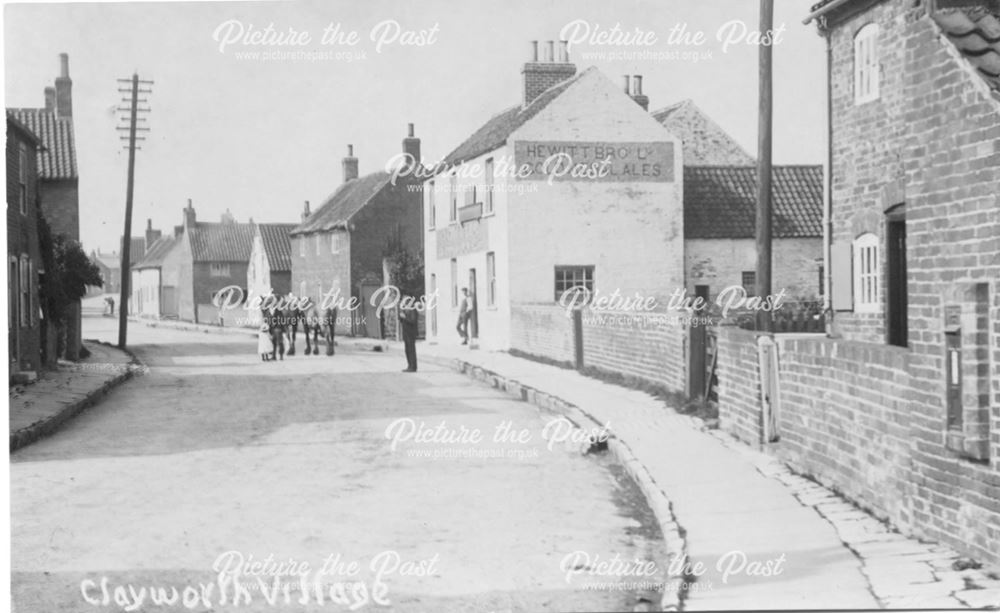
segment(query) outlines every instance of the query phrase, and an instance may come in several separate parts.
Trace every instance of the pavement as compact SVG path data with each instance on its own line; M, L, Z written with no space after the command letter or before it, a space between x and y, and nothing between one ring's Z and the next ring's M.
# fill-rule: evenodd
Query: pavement
M996 569L983 569L947 547L910 538L897 533L825 487L796 474L772 456L756 451L693 417L681 415L653 396L581 375L575 371L495 352L470 349L457 343L453 345L419 343L417 356L426 363L445 364L527 401L578 415L607 430L641 467L635 471L648 476L656 486L646 492L650 506L658 514L670 551L682 551L690 587L682 597L684 610L854 608L1000 608L1000 575ZM389 354L403 355L399 343L388 343Z
M401 373L401 357L345 341L334 356L298 356L275 362L261 362L252 337L133 326L129 331L129 348L149 369L55 432L11 455L11 516L12 604L15 611L275 611L386 610L374 598L388 600L393 610L420 612L511 611L631 611L653 600L640 586L595 572L606 560L659 560L665 555L655 516L632 481L607 453L582 454L573 444L549 446L539 434L558 416L480 385L446 367L425 363L417 374ZM236 606L234 583L225 583L230 601L222 602L223 581L213 581L220 566L240 569L239 583L248 589ZM324 588L324 603L310 590L301 606L299 584L286 575L293 565ZM85 336L115 339L114 319L84 317ZM409 436L386 436L393 424L417 424L425 433ZM482 441L426 433L440 428L447 434L467 429L488 434ZM173 589L184 592L184 602L164 607L152 601ZM496 442L497 428L529 433L529 440ZM662 583L664 573L656 569L642 579ZM295 590L289 603L282 594L285 586Z
M142 370L129 354L114 347L94 341L84 341L84 345L92 353L89 357L76 363L61 361L55 370L43 371L34 383L9 387L9 433L11 451L30 444L52 432L87 407L97 402L114 388Z

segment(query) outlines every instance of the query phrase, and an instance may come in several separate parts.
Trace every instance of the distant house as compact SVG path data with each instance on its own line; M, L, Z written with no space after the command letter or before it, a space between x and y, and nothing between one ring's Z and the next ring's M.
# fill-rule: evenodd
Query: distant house
M60 56L60 76L55 79L54 87L44 88L45 108L9 109L15 119L40 138L42 145L37 151L38 189L42 212L54 235L60 234L79 242L79 193L72 107L72 81L69 75L68 55L63 52ZM78 303L72 308L67 320L65 357L77 360L81 346L80 307Z
M246 287L250 298L257 296L264 297L272 292L278 296L287 295L291 290L291 267L290 233L297 224L256 224L251 220L253 242L247 270ZM256 325L260 323L260 313L257 309L246 312L249 325Z
M163 263L166 257L177 244L177 237L170 235L160 237L153 241L143 256L132 268L131 294L129 309L131 314L146 318L177 317L177 312L165 308L164 294L161 274Z
M665 127L668 131L681 139L683 146L683 157L685 166L754 166L755 160L728 133L696 106L694 101L687 99L653 112L653 117Z
M752 166L684 166L684 186L685 287L690 294L702 294L712 301L722 289L741 285L749 295L755 295L757 251L755 238L757 169ZM823 293L823 166L778 166L773 169L773 256L772 284L775 294L784 288L788 299L817 300Z
M8 377L23 371L37 371L42 365L42 338L39 295L39 274L44 272L40 250L37 224L39 216L38 179L36 162L38 149L43 145L38 136L8 112L6 116L7 137L6 146L7 195L8 311Z
M364 309L338 319L338 332L379 338L382 332L378 317L371 306L370 296L384 282L383 261L391 245L398 244L418 259L423 258L422 195L420 182L403 177L394 183L389 172L381 171L358 177L358 160L353 154L353 146L348 145L348 155L343 160L343 183L315 212L310 212L307 201L302 222L291 231L292 283L293 291L298 295L318 301L336 287L345 300L354 295L362 301ZM410 123L408 136L403 140L403 151L413 163L420 163L420 139L413 137L413 127Z
M268 244L272 246L270 254L277 263L270 280L278 282L275 292L288 291L288 286L281 286L282 275L288 270L281 261L280 248L274 248L274 243L281 243L277 235L290 230L293 224L266 224L238 223L229 211L222 215L220 222L197 222L195 209L190 199L183 213L183 224L175 228L173 244L167 247L165 241L160 256L139 263L140 270L159 269L159 304L161 316L168 316L191 322L230 325L246 325L242 309L229 314L220 312L215 303L216 295L226 287L235 287L245 294L248 288L248 274L256 232L260 233L266 249ZM144 287L153 288L154 273L145 273L146 277L141 281Z
M102 253L99 249L91 252L90 256L91 262L95 264L99 270L103 284L99 289L98 293L107 294L117 294L121 289L121 255L116 250L110 253Z

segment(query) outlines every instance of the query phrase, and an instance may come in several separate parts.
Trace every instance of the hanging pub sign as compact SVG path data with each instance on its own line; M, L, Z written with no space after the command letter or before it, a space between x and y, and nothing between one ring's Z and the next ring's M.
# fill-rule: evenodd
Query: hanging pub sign
M674 182L674 144L670 142L617 142L515 141L515 165L518 170L518 178L525 180L568 181L624 182Z

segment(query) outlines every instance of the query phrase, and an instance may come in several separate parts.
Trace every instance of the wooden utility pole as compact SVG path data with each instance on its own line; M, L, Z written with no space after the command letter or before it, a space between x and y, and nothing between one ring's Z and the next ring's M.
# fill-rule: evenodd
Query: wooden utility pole
M118 79L119 83L130 83L131 87L127 90L119 88L119 92L130 93L130 98L121 100L130 103L129 107L119 107L118 111L129 111L129 127L120 126L116 129L129 131L128 137L120 137L124 140L127 138L129 155L128 162L126 205L120 269L121 277L120 285L121 289L119 308L119 330L118 347L125 350L127 341L128 301L131 276L130 248L131 244L131 228L133 201L136 141L145 139L137 136L137 131L148 131L148 128L141 128L137 126L139 112L148 112L150 108L139 109L139 92L151 93L151 90L140 90L140 83L151 85L153 81L141 81L136 73L129 79Z
M762 299L771 295L772 289L772 41L767 37L767 44L759 44L759 116L758 139L758 184L757 195L756 240L757 259L756 276L757 293ZM772 37L773 21L773 0L760 0L760 31L763 36ZM757 331L773 333L773 314L769 311L759 310Z

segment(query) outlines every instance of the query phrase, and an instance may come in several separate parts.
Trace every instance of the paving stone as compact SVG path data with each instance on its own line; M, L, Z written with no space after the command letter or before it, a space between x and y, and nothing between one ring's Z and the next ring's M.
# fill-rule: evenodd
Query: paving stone
M975 608L1000 608L1000 589L983 589L979 590L966 590L955 592L954 596L969 606Z

